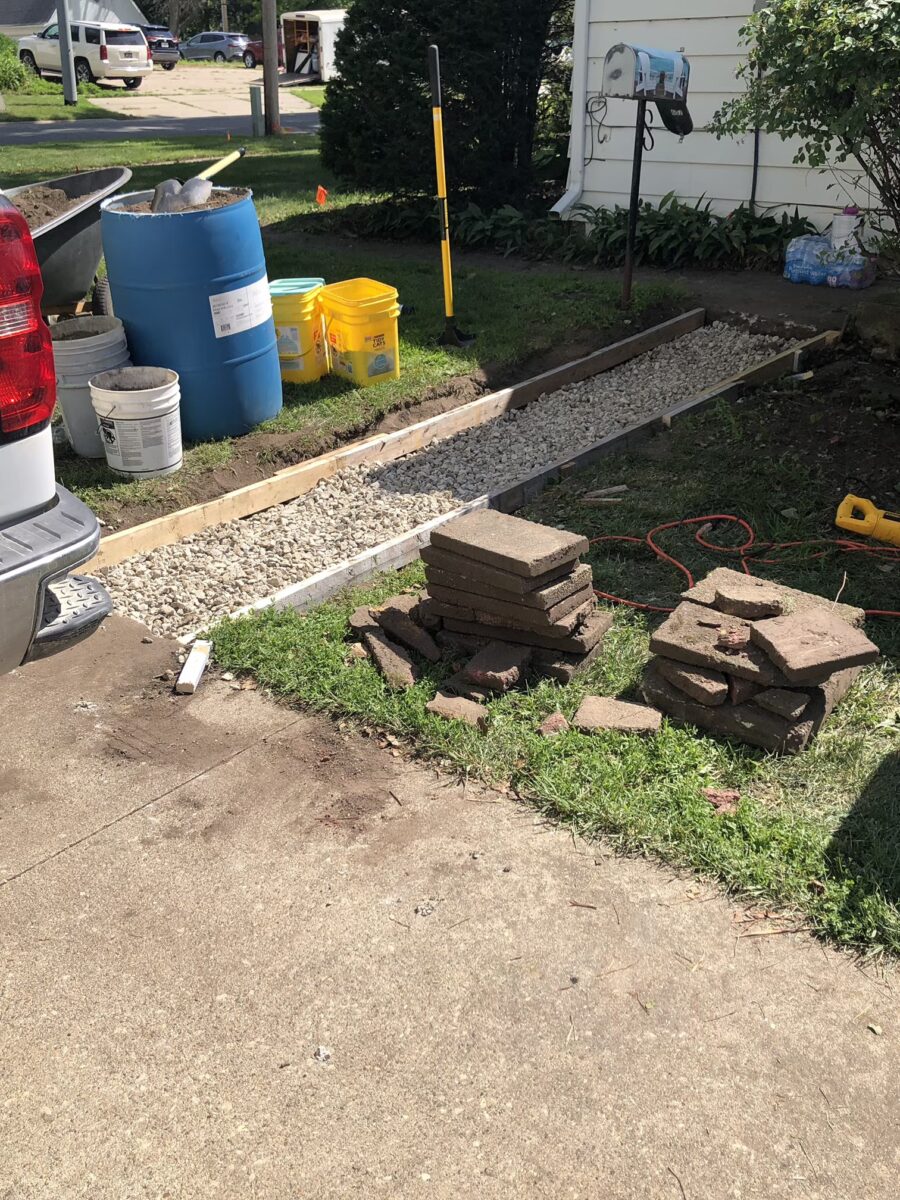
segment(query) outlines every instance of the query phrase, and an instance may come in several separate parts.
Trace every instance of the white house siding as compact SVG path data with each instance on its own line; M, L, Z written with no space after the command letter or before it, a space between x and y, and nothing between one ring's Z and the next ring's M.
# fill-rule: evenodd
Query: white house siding
M751 197L754 136L720 141L703 129L724 100L737 94L743 85L734 74L743 57L738 33L753 8L752 0L639 0L586 0L589 4L587 91L588 101L601 90L604 57L611 46L621 41L674 50L683 49L691 63L689 106L696 130L682 142L663 128L654 110L655 147L644 155L641 198L655 202L672 190L683 200L694 201L704 196L716 211L726 213ZM757 189L757 207L781 212L797 206L821 228L828 224L834 211L852 200L865 206L870 202L848 171L822 173L794 164L795 143L762 134ZM583 203L598 206L628 205L636 110L634 102L610 99L602 131L608 139L598 145L596 128L586 116L585 160L593 158L585 167Z

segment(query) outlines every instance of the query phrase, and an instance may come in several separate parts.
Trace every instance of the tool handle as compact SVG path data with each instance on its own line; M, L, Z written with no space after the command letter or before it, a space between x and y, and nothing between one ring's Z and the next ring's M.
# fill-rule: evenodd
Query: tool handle
M432 108L441 108L441 90L439 49L437 45L429 45L428 50L428 58L431 96Z
M869 535L876 525L880 512L871 501L851 494L846 496L839 506L836 517L835 523L838 527L858 534Z
M208 179L221 171L242 157L246 154L246 148L242 147L237 150L227 155L210 166L198 174L197 178Z

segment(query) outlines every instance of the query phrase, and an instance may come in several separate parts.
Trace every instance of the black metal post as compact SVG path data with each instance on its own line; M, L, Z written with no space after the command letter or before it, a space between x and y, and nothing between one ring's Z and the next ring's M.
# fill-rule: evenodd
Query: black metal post
M640 189L647 103L644 99L638 101L635 135L629 216L628 222L621 307L629 307L631 302L635 247L640 197Z

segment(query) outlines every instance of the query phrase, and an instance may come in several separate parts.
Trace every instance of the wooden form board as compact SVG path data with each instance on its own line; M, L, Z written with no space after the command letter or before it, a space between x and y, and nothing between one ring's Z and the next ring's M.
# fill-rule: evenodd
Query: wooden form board
M705 309L695 309L571 362L393 433L370 437L280 471L276 475L215 498L102 538L97 555L82 569L88 573L118 564L127 558L173 543L209 527L245 517L299 497L320 482L349 467L368 462L389 461L424 448L432 442L491 421L512 409L522 407L547 393L614 368L658 346L696 330L705 323Z
M630 448L684 416L697 414L716 400L735 398L744 390L798 370L807 352L829 347L841 339L840 331L826 331L803 341L665 411L606 438L575 455L549 465L517 483L481 496L406 533L283 589L269 597L238 609L231 616L238 617L270 607L277 609L293 608L300 611L315 607L340 591L388 569L399 569L417 558L422 548L429 543L434 528L476 509L490 507L506 512L516 511L533 499L550 484L607 456ZM189 644L197 635L191 634L179 640Z

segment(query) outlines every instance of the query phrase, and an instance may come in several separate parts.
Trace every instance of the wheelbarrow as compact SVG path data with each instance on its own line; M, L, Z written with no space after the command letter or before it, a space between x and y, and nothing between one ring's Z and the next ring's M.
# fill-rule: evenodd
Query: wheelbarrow
M100 221L100 205L103 200L124 187L132 177L131 170L122 166L90 170L58 178L38 181L6 190L6 196L14 200L17 195L31 187L42 186L58 189L79 202L62 214L31 231L41 269L44 286L42 305L45 314L73 308L83 300L92 287L102 256Z

